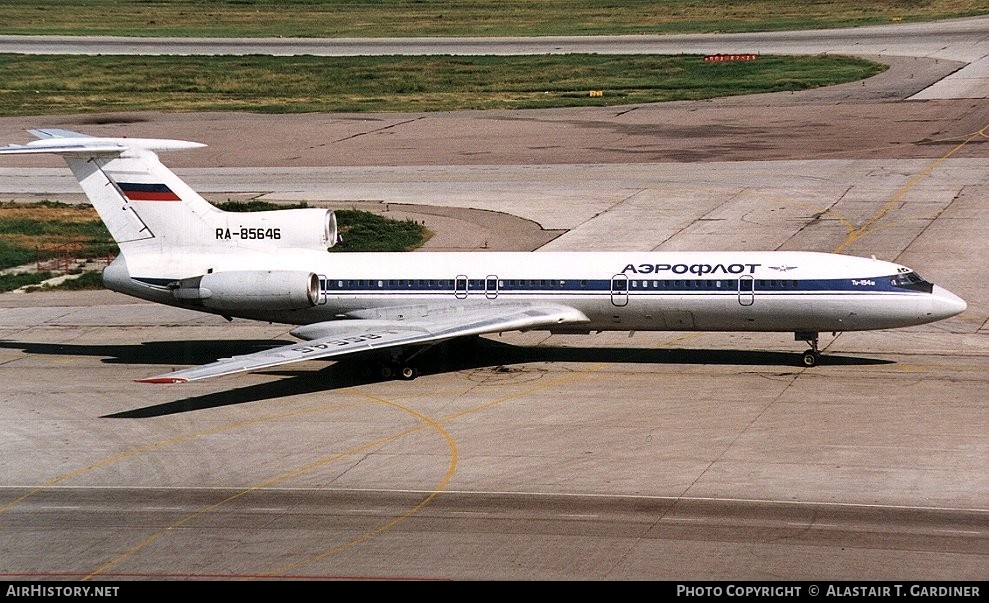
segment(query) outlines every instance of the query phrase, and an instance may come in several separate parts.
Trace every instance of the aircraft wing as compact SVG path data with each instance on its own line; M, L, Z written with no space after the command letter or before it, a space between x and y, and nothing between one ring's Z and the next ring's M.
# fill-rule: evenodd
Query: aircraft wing
M150 383L179 383L261 369L307 360L337 357L364 351L434 343L458 337L586 322L589 318L571 306L551 305L531 305L482 307L465 309L440 309L434 319L426 318L418 320L381 320L347 319L323 322L305 326L292 331L309 341L274 348L260 352L221 359L212 363L139 380Z

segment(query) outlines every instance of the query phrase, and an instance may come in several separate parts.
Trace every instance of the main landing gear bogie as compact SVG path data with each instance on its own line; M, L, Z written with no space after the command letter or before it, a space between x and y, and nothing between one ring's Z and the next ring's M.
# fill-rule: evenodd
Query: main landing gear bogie
M381 366L379 371L380 377L387 379L398 379L410 381L416 378L420 374L415 367L401 364L389 363Z

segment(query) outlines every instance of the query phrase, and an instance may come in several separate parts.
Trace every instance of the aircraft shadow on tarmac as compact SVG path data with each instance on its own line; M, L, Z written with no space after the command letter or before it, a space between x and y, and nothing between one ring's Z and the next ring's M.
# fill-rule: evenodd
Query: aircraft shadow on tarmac
M221 357L256 352L298 341L278 340L251 340L198 340L146 342L139 344L117 344L93 345L22 342L7 340L0 340L0 348L19 349L28 354L105 357L102 362L110 364L189 365L209 363Z
M414 363L423 375L469 370L488 369L499 372L510 372L512 365L538 362L621 363L670 365L783 366L794 369L802 366L798 352L784 352L718 349L686 349L520 346L479 337L449 341L435 346L417 356ZM385 359L369 352L334 361L324 369L254 371L259 374L287 377L279 380L221 391L108 415L104 418L145 418L377 383L389 380L380 376L375 368ZM208 363L218 358L254 352L290 343L284 340L230 340L146 342L134 345L83 345L17 342L0 340L0 348L20 349L29 354L105 357L103 362L111 364L195 365ZM821 360L821 365L840 366L893 364L887 360L827 354ZM183 385L170 386L135 384L135 387L167 387L178 393ZM238 376L223 377L228 384Z

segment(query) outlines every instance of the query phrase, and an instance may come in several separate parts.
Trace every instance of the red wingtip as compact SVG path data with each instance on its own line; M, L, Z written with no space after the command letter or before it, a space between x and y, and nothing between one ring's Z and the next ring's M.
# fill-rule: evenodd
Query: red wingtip
M136 382L147 383L167 384L182 383L187 383L189 379L169 377L166 376L162 377L155 377L135 380Z

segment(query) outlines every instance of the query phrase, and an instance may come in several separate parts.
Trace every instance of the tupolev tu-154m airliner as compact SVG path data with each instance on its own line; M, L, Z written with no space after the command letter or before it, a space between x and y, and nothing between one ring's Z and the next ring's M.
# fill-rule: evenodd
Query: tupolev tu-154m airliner
M819 332L887 329L925 324L954 316L966 310L966 302L904 266L871 258L812 252L520 252L328 253L337 240L337 223L332 210L309 208L243 213L225 212L211 205L158 160L158 153L206 146L179 140L93 137L60 129L31 130L37 141L0 147L0 154L61 154L121 249L102 275L106 288L143 299L218 315L297 325L290 333L304 341L142 379L154 383L175 383L381 349L390 360L381 364L382 376L416 377L415 356L431 346L457 337L525 330L576 333L613 330L792 332L811 347L802 355L802 365L813 366L820 362Z

